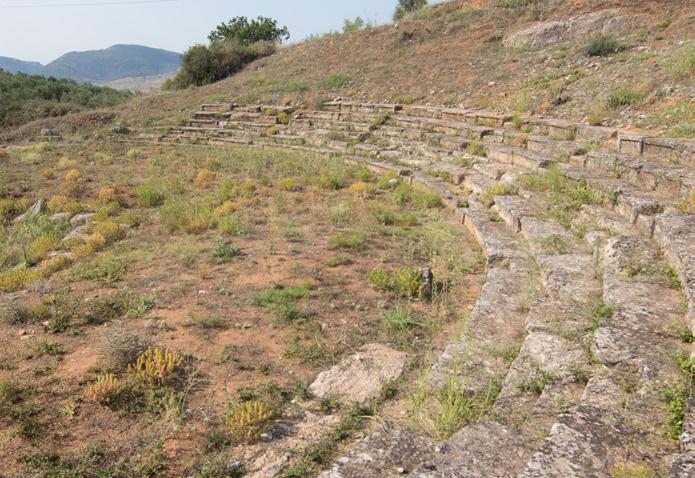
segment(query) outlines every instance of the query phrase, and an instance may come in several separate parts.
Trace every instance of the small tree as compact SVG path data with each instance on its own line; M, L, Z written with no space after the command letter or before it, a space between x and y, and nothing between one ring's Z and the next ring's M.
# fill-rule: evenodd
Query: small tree
M181 70L182 82L185 86L192 85L200 86L217 81L221 75L221 66L218 57L207 47L203 45L195 45L185 52L182 58Z
M365 21L359 16L353 21L348 19L344 20L343 32L346 33L356 32L360 30L365 27Z
M240 16L232 19L227 23L220 23L215 30L210 33L208 37L211 43L235 39L242 45L250 45L258 42L279 43L290 38L287 26L279 27L277 21L271 18L260 16L249 21L247 17Z
M393 17L396 22L401 19L407 14L416 11L423 8L428 4L427 0L399 0Z

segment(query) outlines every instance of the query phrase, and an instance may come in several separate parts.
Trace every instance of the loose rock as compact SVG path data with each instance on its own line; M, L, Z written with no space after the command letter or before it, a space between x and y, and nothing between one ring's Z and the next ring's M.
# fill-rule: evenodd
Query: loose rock
M405 363L406 354L380 344L368 344L360 349L358 353L346 359L328 371L322 372L310 387L313 394L320 399L337 399L367 405L371 399L375 398L384 386L396 379L402 374Z

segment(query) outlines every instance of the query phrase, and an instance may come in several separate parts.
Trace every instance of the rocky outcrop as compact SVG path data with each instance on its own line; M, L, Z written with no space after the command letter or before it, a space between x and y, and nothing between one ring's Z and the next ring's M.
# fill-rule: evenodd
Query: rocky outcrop
M608 9L572 17L565 21L553 21L538 23L526 29L507 35L503 40L504 46L512 48L541 48L558 42L585 38L599 34L620 34L629 30L631 18L620 14L620 10L614 9Z

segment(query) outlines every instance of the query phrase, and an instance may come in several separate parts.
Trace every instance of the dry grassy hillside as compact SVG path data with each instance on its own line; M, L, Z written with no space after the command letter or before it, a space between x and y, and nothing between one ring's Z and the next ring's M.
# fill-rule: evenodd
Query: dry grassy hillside
M184 110L189 110L206 101L233 100L240 102L278 102L284 98L309 103L338 96L367 100L454 104L490 107L518 111L542 112L575 120L590 120L627 126L664 127L680 123L693 123L695 113L685 105L695 94L693 76L676 72L683 48L692 44L695 27L695 10L691 1L552 1L535 2L526 7L508 8L490 6L505 2L451 2L427 9L406 21L352 34L332 35L284 48L272 57L259 61L237 76L210 86L190 91L143 97L126 106L124 116L127 122L157 125ZM633 17L634 23L626 34L618 35L621 51L608 56L588 57L585 50L590 37L559 42L543 48L506 48L503 43L505 36L539 22L570 18L581 14L607 8L619 8L622 14ZM610 96L616 94L637 97L631 104L612 109L604 107ZM569 101L555 108L550 102L561 94ZM471 3L490 5L478 8Z
M506 0L502 1L454 1L426 8L403 22L348 34L334 34L284 47L275 55L258 61L236 76L213 85L181 92L160 93L142 96L122 107L119 121L134 126L167 126L184 118L202 102L232 100L243 103L288 101L312 104L319 100L341 96L355 99L482 106L516 111L541 113L576 120L630 127L642 127L681 137L695 136L695 112L692 106L695 89L692 71L694 53L695 10L690 0L647 1L555 0L524 1ZM618 42L618 51L604 56L587 56L586 49L594 34L580 35L541 47L507 47L504 39L511 34L542 22L571 19L576 16L609 8L618 9L617 14L629 18L629 28L614 35ZM34 132L47 124L62 123L64 128L78 130L83 126L82 116L41 122L22 129L18 133ZM564 104L554 106L552 102L561 95Z

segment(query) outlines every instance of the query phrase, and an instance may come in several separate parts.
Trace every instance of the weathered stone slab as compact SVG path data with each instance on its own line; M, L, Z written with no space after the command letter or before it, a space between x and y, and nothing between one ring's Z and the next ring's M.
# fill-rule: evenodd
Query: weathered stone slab
M434 443L425 437L416 434L400 426L387 422L376 431L361 441L345 456L337 460L331 469L322 473L320 478L393 478L412 475L413 470L421 463L431 462L434 457Z
M691 328L695 333L695 216L687 214L674 213L661 214L656 217L654 237L662 248L666 257L676 270L688 299L688 315Z
M429 382L437 386L443 386L452 377L459 377L463 379L467 388L474 391L485 388L493 380L506 370L507 366L500 357L495 357L485 352L486 347L494 347L500 343L511 344L520 339L523 332L524 316L522 308L531 278L522 272L509 270L499 267L493 267L488 272L487 279L461 338L449 344L430 371Z
M405 363L406 354L380 344L368 344L363 347L355 354L347 358L331 369L320 374L310 387L313 394L320 399L334 399L366 405L379 394L384 386L398 378L402 374Z
M525 454L530 452L529 447L533 445L514 428L504 426L491 420L485 420L467 426L449 439L436 446L433 460L422 463L410 476L418 478L501 478L512 476L522 468Z

